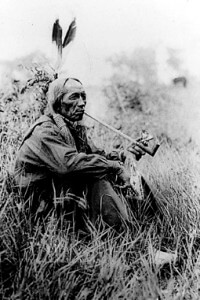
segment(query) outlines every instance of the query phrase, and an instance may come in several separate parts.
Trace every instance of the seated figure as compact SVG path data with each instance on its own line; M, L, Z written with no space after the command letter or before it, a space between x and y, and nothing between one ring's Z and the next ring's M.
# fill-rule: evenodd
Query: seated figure
M119 159L115 160L109 159L105 152L96 148L87 138L86 133L86 128L80 123L83 117L86 104L86 94L83 85L78 79L70 78L58 78L49 85L48 100L49 112L36 121L27 132L19 149L15 165L15 180L24 199L28 212L30 212L32 220L35 222L40 217L45 217L54 208L65 213L67 218L75 220L78 227L82 226L81 215L80 211L84 211L92 223L96 226L99 216L108 226L119 228L123 222L129 222L126 206L119 195L115 191L112 184L112 180L118 179L123 186L130 186L130 178L129 174ZM133 149L133 153L141 157L143 150L138 147Z

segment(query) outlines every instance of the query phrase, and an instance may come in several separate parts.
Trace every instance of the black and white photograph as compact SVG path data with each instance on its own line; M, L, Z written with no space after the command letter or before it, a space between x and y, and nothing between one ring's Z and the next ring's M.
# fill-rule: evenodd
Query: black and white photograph
M5 300L156 300L200 300L200 2L195 0L18 0L0 0L0 299Z

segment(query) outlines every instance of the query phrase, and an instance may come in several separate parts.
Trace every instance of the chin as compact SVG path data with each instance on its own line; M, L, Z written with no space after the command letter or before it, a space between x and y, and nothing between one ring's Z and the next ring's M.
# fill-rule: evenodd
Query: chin
M77 117L76 120L77 121L81 121L83 119L83 115L81 115Z
M83 115L79 116L72 118L71 119L72 122L81 121L83 119Z
M82 121L83 117L79 118L77 118L76 121Z

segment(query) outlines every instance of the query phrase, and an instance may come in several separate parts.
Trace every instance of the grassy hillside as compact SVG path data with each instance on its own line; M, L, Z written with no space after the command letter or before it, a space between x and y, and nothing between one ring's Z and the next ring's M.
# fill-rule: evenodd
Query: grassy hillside
M198 101L199 89L197 84L191 82L187 88L170 86L153 85L149 87L139 86L140 93L129 85L126 89L128 95L124 96L124 90L117 85L119 101L116 96L116 82L111 82L109 87L105 85L104 89L88 89L88 111L99 116L112 125L133 137L137 137L142 129L147 129L162 141L161 145L155 157L146 156L137 163L137 168L145 177L156 197L163 219L146 223L142 210L137 220L132 217L133 226L117 236L112 230L91 230L88 236L74 232L72 227L60 228L54 214L50 217L45 228L38 224L32 231L29 221L23 213L23 206L11 183L8 190L1 188L0 235L1 270L0 275L1 287L0 294L2 299L138 299L142 300L171 299L199 299L200 260L199 251L200 222L199 217L200 205L199 201L200 189L200 164L198 130ZM0 150L2 187L7 173L12 171L17 149L27 128L43 111L45 100L45 93L42 86L34 85L21 94L21 83L11 82L8 90L8 85L2 86L0 102L5 109L1 115ZM114 147L126 147L127 143L116 135L91 120L87 120L90 132L97 145L109 151ZM164 266L156 263L156 251L161 250L176 253L177 259Z

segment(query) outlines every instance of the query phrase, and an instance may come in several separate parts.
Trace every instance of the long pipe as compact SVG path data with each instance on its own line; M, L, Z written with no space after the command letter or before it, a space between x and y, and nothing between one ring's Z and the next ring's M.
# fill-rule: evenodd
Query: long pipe
M85 112L85 115L89 117L97 122L111 130L117 134L128 140L133 143L137 143L137 141L127 135L120 131L121 130L116 129L110 125L92 116Z
M138 146L143 150L149 154L149 155L154 156L160 145L158 144L157 144L151 149L149 149L149 147L143 145L139 142L136 140L125 134L119 130L118 130L104 122L96 118L85 112L84 114L95 121L106 127L111 130L117 134L121 136L132 143L133 145L137 145ZM147 140L150 140L154 138L151 138Z

